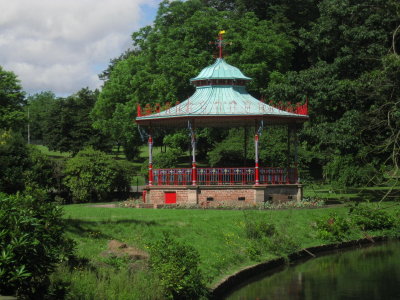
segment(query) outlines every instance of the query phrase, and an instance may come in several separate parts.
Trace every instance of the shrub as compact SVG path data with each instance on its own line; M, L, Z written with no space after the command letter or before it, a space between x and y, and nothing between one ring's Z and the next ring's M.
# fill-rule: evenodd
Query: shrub
M354 206L356 207L351 207L349 212L355 224L357 224L361 229L366 230L373 230L390 229L395 226L395 222L394 218L390 216L387 212L369 207L363 206Z
M173 299L197 299L206 294L205 280L199 266L200 260L198 251L191 246L183 244L171 238L168 234L164 234L162 239L150 245L150 266L157 276L158 276L166 298Z
M13 193L24 189L25 185L23 173L29 166L29 154L25 142L20 134L7 131L0 130L0 164L1 168L0 173L0 192Z
M26 297L30 299L42 299L49 285L49 276L54 270L57 264L66 259L72 254L74 243L65 237L64 232L65 227L62 220L62 212L60 208L51 203L46 202L45 199L35 198L30 196L12 195L0 194L0 294L16 294L20 297Z
M247 238L251 240L250 244L247 248L247 253L251 259L257 259L264 251L268 251L276 255L286 255L291 253L297 251L300 245L290 235L286 234L283 228L278 229L275 224L270 223L264 219L258 219L254 216L245 215L245 233Z
M324 240L332 241L337 242L342 241L345 239L351 228L351 223L348 219L333 213L328 216L328 218L323 218L316 221L316 227L318 236Z
M343 156L334 156L333 159L324 166L323 171L324 177L327 181L340 187L358 186L366 184L377 174L376 168L370 163L365 163L361 162L356 158L350 155L345 155Z
M276 228L274 224L271 224L264 220L250 220L247 218L245 218L245 225L246 237L250 239L260 239L264 237L270 237L277 233L277 232Z
M39 186L40 188L49 189L57 187L57 181L60 177L60 174L56 174L56 170L58 166L56 162L38 150L34 148L30 148L29 155L29 168L24 172L25 186Z
M94 200L103 201L107 199L113 191L129 191L129 181L126 171L118 161L116 161L109 157L103 152L95 150L92 148L87 148L77 153L78 154L67 162L65 172L66 176L64 181L66 186L69 188L72 194L74 201L79 202L88 202L93 199Z
M179 162L179 157L183 154L180 150L172 148L170 148L164 153L159 153L153 157L153 169L160 168L176 168ZM149 175L148 174L148 160L146 160L142 165L141 169L141 173L145 176Z
M244 153L243 148L243 137L240 132L236 129L231 129L227 138L220 142L215 145L214 149L208 152L208 161L211 166L217 166L229 164L236 165L243 162Z
M181 151L177 149L171 148L172 149L168 149L165 153L160 153L154 156L154 167L157 168L176 168L179 162L179 158L182 154L182 152Z
M27 147L25 142L19 134L8 131L4 131L0 130L0 164L1 168L0 177L0 191L10 194L22 191L28 187L39 187L48 190L57 188L57 180L60 176L56 171L56 163L45 155L32 147Z
M163 140L163 144L171 148L177 149L182 152L187 150L189 146L190 142L190 137L188 133L183 130L177 132L173 134L166 135Z

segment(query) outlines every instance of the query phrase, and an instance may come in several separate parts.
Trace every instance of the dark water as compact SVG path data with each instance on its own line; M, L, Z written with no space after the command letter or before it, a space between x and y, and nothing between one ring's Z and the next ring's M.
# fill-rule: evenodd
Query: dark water
M267 276L245 286L230 295L226 299L266 299L270 300L303 299L343 300L352 299L393 299L400 300L400 242L391 242L391 243L341 252L316 258L294 266L287 267L282 271L271 276Z

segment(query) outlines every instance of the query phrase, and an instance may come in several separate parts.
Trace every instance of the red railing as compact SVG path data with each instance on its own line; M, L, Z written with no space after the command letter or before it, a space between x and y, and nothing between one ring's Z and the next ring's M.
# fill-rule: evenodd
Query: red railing
M197 185L227 185L250 184L255 184L255 168L251 167L245 168L242 167L238 168L197 168ZM153 185L192 185L192 168L174 168L172 169L153 169ZM260 168L260 184L293 184L298 182L297 173L297 168Z

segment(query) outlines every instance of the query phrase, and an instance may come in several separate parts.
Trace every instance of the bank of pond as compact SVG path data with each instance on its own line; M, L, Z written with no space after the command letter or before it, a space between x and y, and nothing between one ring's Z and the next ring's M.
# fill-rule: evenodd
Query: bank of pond
M191 297L212 297L212 290L238 271L266 262L289 257L293 253L321 245L336 244L352 240L366 239L372 245L375 236L400 237L400 205L396 202L376 203L308 209L252 210L152 209L94 207L86 205L64 205L64 216L68 236L76 241L76 260L72 266L64 265L59 268L52 278L67 284L66 299L144 299L161 299L173 296L175 292L192 291ZM162 269L157 268L151 258L152 254L157 256L166 268ZM110 242L115 240L122 244L120 250L110 249ZM304 293L308 293L309 285L305 278L315 279L310 275L301 278L301 284L307 287ZM185 268L196 269L195 273L177 271ZM238 295L244 299L253 298L253 294L242 296ZM326 273L339 267L325 268ZM264 293L261 289L258 297L262 299ZM202 285L197 285L193 289L193 284L200 281ZM300 299L312 299L307 295ZM310 257L314 253L310 252L305 256ZM319 254L313 261L320 260ZM265 293L278 293L274 290ZM165 287L171 287L168 292Z

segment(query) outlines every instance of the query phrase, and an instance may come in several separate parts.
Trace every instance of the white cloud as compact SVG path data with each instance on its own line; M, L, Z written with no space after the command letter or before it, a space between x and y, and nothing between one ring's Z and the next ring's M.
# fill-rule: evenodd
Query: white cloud
M110 59L120 55L130 44L130 34L144 24L149 24L153 21L141 10L141 5L150 5L155 9L160 0L0 0L0 64L7 70L13 71L20 79L24 88L28 93L32 93L44 90L51 90L58 94L64 95L73 93L83 87L96 88L100 86L97 71L102 65L105 70Z

